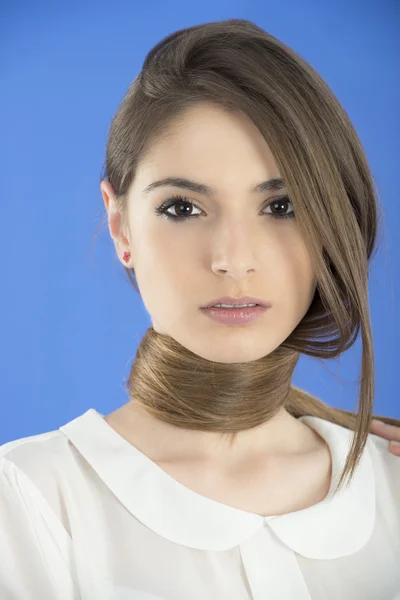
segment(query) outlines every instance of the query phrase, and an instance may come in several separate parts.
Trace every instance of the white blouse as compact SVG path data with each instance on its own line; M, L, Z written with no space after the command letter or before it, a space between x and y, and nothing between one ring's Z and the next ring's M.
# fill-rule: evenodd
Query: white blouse
M308 508L283 515L265 517L229 506L201 495L179 483L113 429L94 408L56 430L12 441L0 446L0 599L5 600L394 600L400 599L400 459L387 451L387 441L371 434L351 486L331 497L350 446L352 431L319 418L307 416L300 419L320 434L330 447L333 468L331 490L324 500Z

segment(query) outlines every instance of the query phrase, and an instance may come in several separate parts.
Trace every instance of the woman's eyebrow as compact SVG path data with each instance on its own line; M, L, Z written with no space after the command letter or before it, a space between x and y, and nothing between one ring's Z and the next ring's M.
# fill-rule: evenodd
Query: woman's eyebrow
M171 176L153 182L141 191L145 195L157 188L167 186L177 187L189 190L196 193L212 196L217 195L217 190L207 185L184 178ZM278 191L284 189L285 185L282 178L274 178L259 183L249 189L251 193L258 193L272 191Z

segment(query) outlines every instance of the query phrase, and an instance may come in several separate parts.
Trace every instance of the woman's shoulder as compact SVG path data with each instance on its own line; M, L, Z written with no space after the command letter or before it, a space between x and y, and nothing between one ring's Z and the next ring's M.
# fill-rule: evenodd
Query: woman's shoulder
M385 496L388 500L395 499L400 507L400 458L389 451L388 440L369 432L366 442L361 461L364 478L374 481L377 495ZM312 416L306 416L301 418L301 420L313 427L327 441L330 446L331 451L334 455L338 464L343 465L346 459L354 438L354 431L343 426L321 418Z
M67 438L58 429L9 441L0 446L0 464L2 469L7 463L11 463L34 480L40 478L44 473L47 477L52 469L59 469L60 463L70 451Z
M370 453L375 471L378 475L385 476L390 479L393 488L397 493L400 502L400 458L389 451L388 446L389 442L385 439L378 436L372 433L369 433L366 445Z
M9 441L0 446L0 498L2 502L12 502L14 497L22 500L21 506L35 505L40 506L42 511L53 513L69 534L68 523L65 523L63 502L61 490L62 482L73 478L74 461L70 459L74 450L66 437L59 429Z
M0 512L2 519L2 531L4 535L0 536L0 597L4 597L23 598L31 597L32 590L37 589L41 598L76 598L77 586L71 575L69 564L72 540L68 520L65 516L62 497L59 493L60 477L68 450L62 435L58 430L9 441L0 446Z

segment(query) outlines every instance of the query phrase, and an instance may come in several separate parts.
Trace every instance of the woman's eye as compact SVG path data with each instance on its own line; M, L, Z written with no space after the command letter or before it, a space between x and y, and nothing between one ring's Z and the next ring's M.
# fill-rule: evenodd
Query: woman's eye
M175 200L167 206L165 210L171 210L170 212L166 212L166 215L177 219L181 219L190 218L194 216L199 216L193 214L193 209L197 206L188 200L181 198L176 199L171 199L169 201ZM202 210L198 209L200 212Z
M192 202L188 198L181 196L175 196L170 198L155 209L156 214L166 219L178 221L187 220L201 216L201 210ZM288 204L292 204L289 198L287 196L279 198L275 198L268 203L264 210L271 208L272 212L263 212L273 218L280 219L292 218L295 216L293 210L291 212L287 212ZM193 214L193 209L197 209L199 211L197 214Z
M278 210L278 213L266 213L271 215L276 218L294 218L293 208L291 212L287 212L285 209L288 204L292 204L291 200L286 196L284 197L272 200L267 206L266 208L273 208L274 210Z

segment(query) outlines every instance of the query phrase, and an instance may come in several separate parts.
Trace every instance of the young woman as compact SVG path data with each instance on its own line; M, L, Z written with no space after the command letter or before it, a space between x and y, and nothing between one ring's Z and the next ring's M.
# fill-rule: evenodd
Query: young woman
M374 360L368 297L368 265L377 247L378 206L371 173L359 140L345 112L320 76L295 52L251 22L237 19L191 27L171 34L152 49L112 121L100 187L116 252L153 322L139 345L127 384L129 401L108 416L92 408L57 430L4 444L0 451L0 513L3 521L0 545L0 596L6 600L41 599L228 600L390 600L400 592L400 453L384 440L400 438L397 420L383 417L388 429L371 423L374 403ZM358 412L336 410L291 384L300 353L323 360L338 357L353 345L361 331L362 355Z

